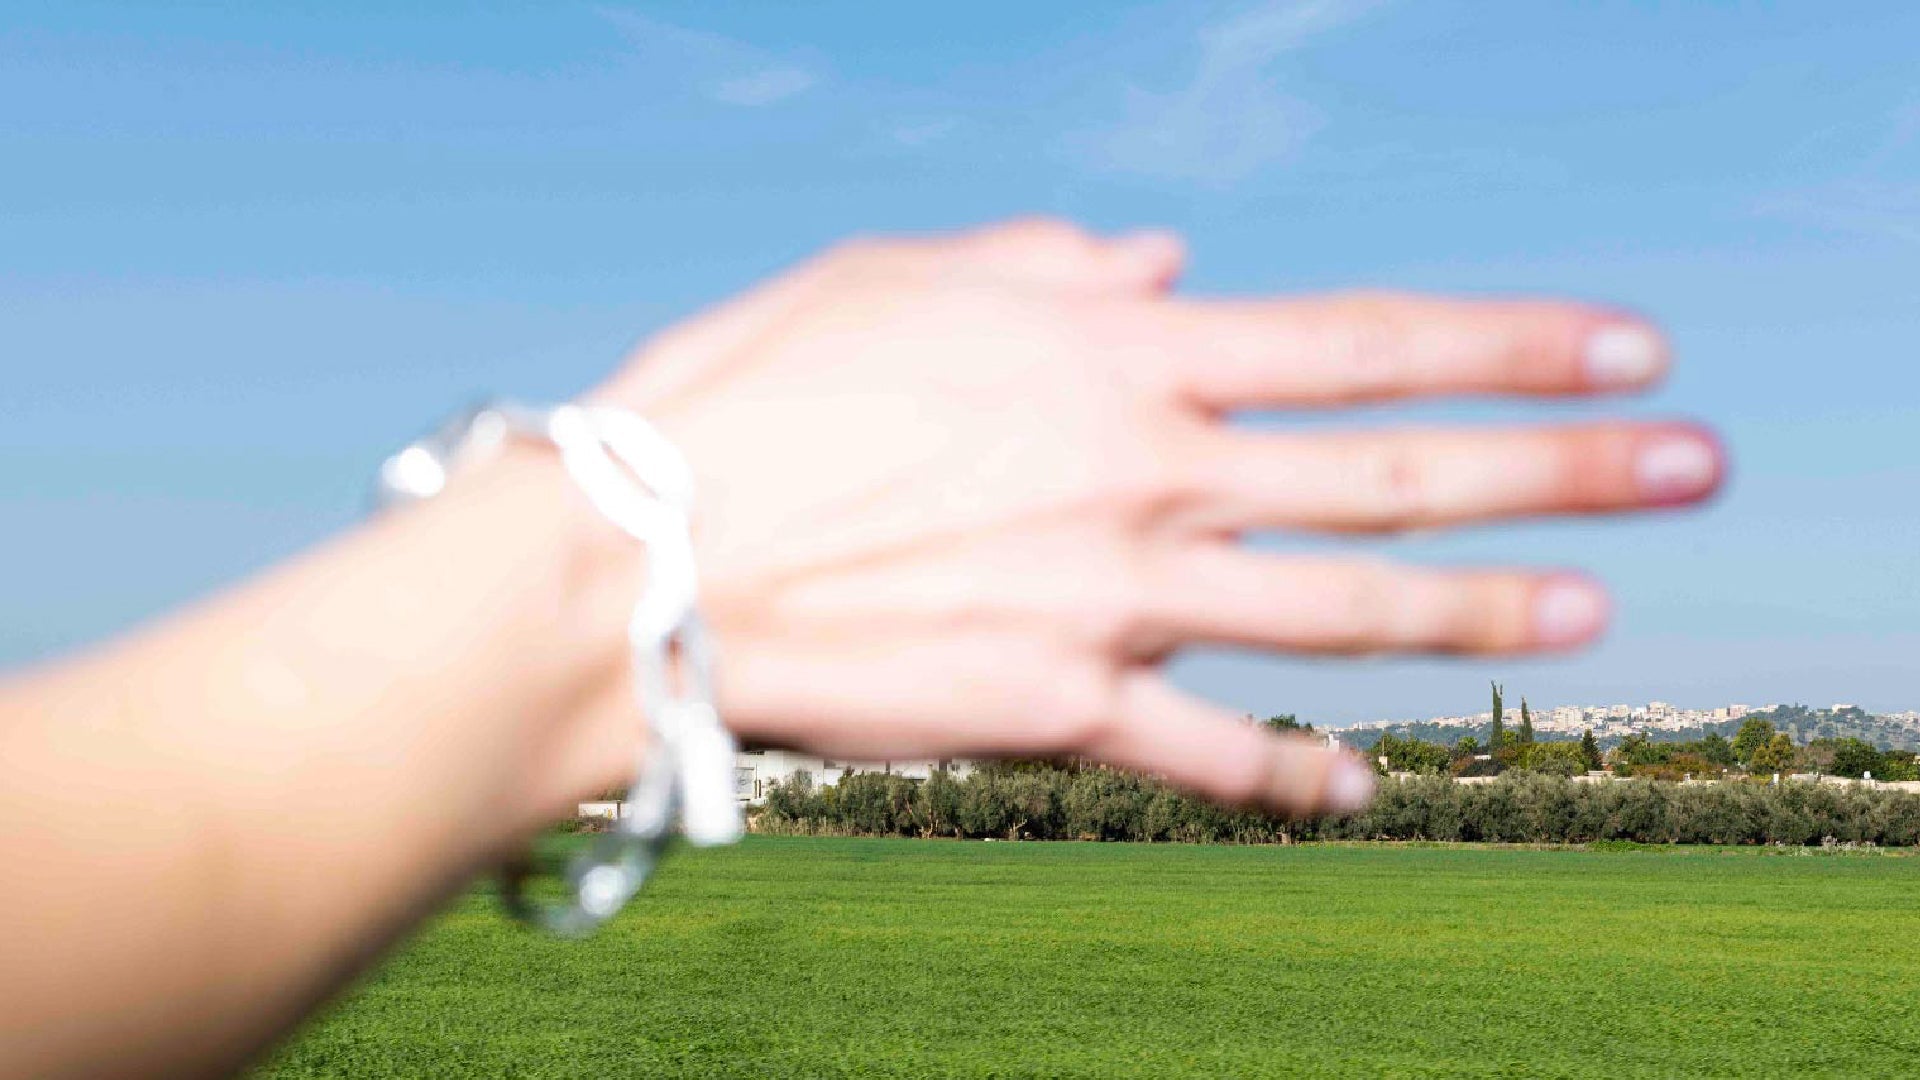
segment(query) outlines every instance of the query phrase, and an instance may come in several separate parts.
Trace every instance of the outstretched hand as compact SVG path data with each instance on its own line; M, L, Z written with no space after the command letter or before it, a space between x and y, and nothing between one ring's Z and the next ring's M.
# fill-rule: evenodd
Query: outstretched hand
M1157 774L1211 797L1295 813L1353 805L1367 796L1370 775L1354 760L1271 734L1168 685L1159 666L1179 646L1220 642L1290 653L1442 652L1510 655L1586 644L1606 623L1605 594L1579 574L1506 570L1436 571L1369 560L1285 557L1248 550L1236 541L1248 529L1375 533L1529 516L1620 511L1700 500L1719 484L1723 458L1711 436L1688 424L1608 422L1507 429L1273 432L1230 427L1227 414L1245 408L1327 409L1391 399L1466 393L1574 396L1640 389L1662 376L1668 356L1655 330L1621 312L1562 302L1483 302L1372 294L1262 301L1189 299L1168 294L1183 259L1177 240L1152 233L1107 241L1058 223L1019 222L953 238L851 242L653 342L596 395L643 411L683 449L700 479L697 536L706 612L720 639L722 712L741 737L849 757L1076 754ZM616 761L633 736L630 707L617 702L585 734L578 761Z

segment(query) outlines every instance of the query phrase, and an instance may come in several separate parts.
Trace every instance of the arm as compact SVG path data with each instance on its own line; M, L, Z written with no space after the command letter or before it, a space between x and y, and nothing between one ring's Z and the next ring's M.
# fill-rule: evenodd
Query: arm
M1075 754L1153 772L1210 797L1297 813L1356 805L1371 782L1359 763L1260 730L1163 682L1159 662L1188 643L1226 643L1287 652L1527 652L1577 647L1601 631L1605 599L1583 577L1535 570L1423 570L1370 561L1264 555L1236 544L1245 530L1386 531L1528 515L1615 511L1698 500L1719 483L1719 452L1686 425L1610 423L1506 430L1246 431L1222 420L1239 408L1314 408L1441 393L1586 394L1647 386L1666 363L1657 336L1625 315L1584 306L1364 296L1310 301L1193 301L1166 295L1181 256L1163 237L1104 242L1061 226L1027 223L945 240L853 244L664 336L594 394L640 410L680 446L698 475L703 605L720 641L720 708L741 737L852 757ZM644 561L586 507L554 460L530 448L465 478L434 504L387 516L235 593L0 694L0 829L16 859L0 918L35 932L0 936L0 1072L84 1075L228 1069L262 1046L467 877L576 796L620 780L638 735L620 637Z
M232 593L57 670L10 687L0 699L0 821L13 865L0 906L14 932L0 934L0 1075L147 1075L230 1070L268 1034L283 1029L425 911L573 794L616 779L638 734L638 718L621 709L624 620L638 584L640 556L586 507L555 460L529 447L462 481L436 503L394 513ZM614 718L598 769L570 775L564 736L596 708Z

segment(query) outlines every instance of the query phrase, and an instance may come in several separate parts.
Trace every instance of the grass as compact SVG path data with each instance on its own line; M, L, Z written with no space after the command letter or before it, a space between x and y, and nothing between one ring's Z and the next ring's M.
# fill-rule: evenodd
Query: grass
M1225 847L751 838L736 849L681 853L625 915L586 942L549 941L506 923L480 890L463 899L261 1069L262 1076L1259 1076L1912 1075L1920 1064L1920 859L1675 849L1659 853L1388 846Z

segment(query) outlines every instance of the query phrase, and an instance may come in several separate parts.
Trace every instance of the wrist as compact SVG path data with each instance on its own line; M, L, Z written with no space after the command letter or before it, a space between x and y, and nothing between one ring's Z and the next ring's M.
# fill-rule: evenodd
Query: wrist
M606 736L631 729L634 714L646 712L646 757L619 755L640 768L632 794L634 813L616 844L577 854L567 873L574 896L558 905L529 900L521 876L508 877L502 900L523 919L566 936L585 932L616 912L645 882L675 831L701 846L734 842L745 828L734 794L734 741L713 708L710 646L699 613L689 516L694 493L692 476L679 453L648 421L625 409L568 405L547 409L502 405L488 407L391 457L382 472L384 490L406 498L439 495L448 469L477 449L498 451L508 438L551 444L586 502L623 535L645 548L650 581L636 597L627 623L632 697L618 703L611 725L593 707L551 746L544 783L522 788L535 811L550 798L577 797L595 778L608 779ZM585 632L590 657L605 616L598 586L609 563L596 540L581 546L563 544L552 587L541 592L554 599L562 644ZM578 512L555 515L563 536L590 536L566 525L578 521ZM516 477L510 465L496 476Z
M469 520L462 527L492 550L504 601L494 632L511 641L512 669L501 672L500 695L524 705L502 721L512 726L503 742L507 770L500 778L488 843L510 846L578 800L628 779L645 726L632 690L628 623L645 580L646 550L607 521L578 489L553 448L517 441L448 488L449 511Z
M626 627L645 578L646 549L618 530L596 510L568 475L558 454L550 447L516 443L476 473L474 481L488 490L477 496L500 531L521 534L503 553L517 568L522 581L513 618L516 633L527 633L528 657L542 667L541 678L576 685L603 680L628 665Z

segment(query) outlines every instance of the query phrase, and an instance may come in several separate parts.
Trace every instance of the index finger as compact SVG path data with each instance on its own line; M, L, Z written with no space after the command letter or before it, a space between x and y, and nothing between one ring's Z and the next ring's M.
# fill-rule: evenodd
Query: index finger
M1662 377L1670 360L1665 339L1653 326L1633 315L1590 305L1551 301L1461 300L1397 294L1352 294L1304 300L1268 301L1171 300L1157 305L1139 342L1150 346L1166 365L1165 378L1177 396L1209 410L1333 405L1447 394L1573 395L1644 388Z
M1105 763L1150 774L1215 801L1254 807L1289 816L1352 812L1363 808L1371 799L1375 785L1372 770L1353 754L1324 747L1297 735L1277 735L1212 704L1174 689L1152 670L1137 669L1123 675L1116 713L1076 750Z

